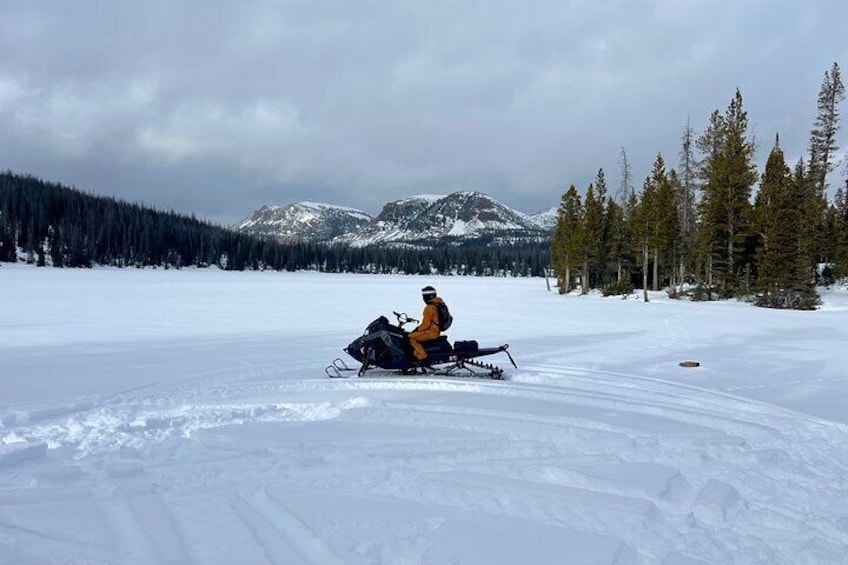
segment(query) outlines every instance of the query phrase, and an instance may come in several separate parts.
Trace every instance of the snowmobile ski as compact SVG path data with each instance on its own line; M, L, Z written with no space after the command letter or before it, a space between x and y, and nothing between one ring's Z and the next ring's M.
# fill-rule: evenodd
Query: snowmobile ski
M349 376L349 372L357 371L357 369L349 367L341 358L335 358L332 363L325 368L325 373L331 378L346 378Z

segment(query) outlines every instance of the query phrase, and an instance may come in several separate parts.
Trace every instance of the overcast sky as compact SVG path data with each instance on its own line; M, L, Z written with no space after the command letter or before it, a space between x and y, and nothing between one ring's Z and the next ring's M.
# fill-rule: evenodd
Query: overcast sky
M658 152L675 167L687 118L700 133L713 109L724 110L739 87L763 163L776 134L793 161L804 153L816 111L816 98L825 71L835 62L848 72L848 3L844 0L801 1L465 0L113 0L0 0L0 167L97 192L230 224L264 204L313 200L354 207L376 215L383 203L413 194L479 190L527 213L555 206L571 182L582 191L602 166L613 191L619 183L619 152L625 147L639 188ZM844 103L840 147L848 147L848 107ZM844 183L844 167L830 180Z

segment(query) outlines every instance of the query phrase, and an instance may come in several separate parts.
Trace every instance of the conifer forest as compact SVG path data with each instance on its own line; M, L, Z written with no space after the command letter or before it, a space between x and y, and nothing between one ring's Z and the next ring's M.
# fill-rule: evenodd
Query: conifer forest
M754 160L756 145L749 132L749 117L738 89L724 112L714 110L704 131L697 135L688 122L682 132L678 168L672 168L660 153L637 192L625 148L620 151L621 182L612 195L602 168L582 196L573 184L561 197L552 247L552 260L560 292L598 288L608 295L630 293L635 287L647 290L669 289L670 296L685 293L695 299L745 297L762 306L811 310L819 301L815 285L828 284L848 274L848 166L831 199L827 178L836 165L839 106L844 99L844 85L836 62L824 75L817 103L817 115L810 133L808 155L788 164L777 133L771 142L764 171L758 171Z

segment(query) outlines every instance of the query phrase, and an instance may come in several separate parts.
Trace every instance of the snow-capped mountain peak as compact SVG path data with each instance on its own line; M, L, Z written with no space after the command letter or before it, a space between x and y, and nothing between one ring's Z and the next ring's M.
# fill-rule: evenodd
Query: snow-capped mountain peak
M549 209L545 210L528 215L533 220L543 229L553 231L556 226L558 207L552 207Z
M274 205L265 205L234 226L234 230L284 240L300 239L318 241L326 241L343 234L356 230L371 221L371 216L361 210L329 204L305 201L284 206Z

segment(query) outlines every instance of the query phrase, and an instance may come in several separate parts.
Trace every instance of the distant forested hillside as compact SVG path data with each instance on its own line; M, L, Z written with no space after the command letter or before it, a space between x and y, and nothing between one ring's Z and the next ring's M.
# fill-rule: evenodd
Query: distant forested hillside
M64 267L89 267L95 264L118 266L200 266L217 265L230 269L241 269L253 264L266 264L285 268L290 252L280 246L238 234L195 218L170 212L164 212L106 197L97 196L31 177L5 173L0 176L0 261L15 261L18 253L22 253L27 261Z
M490 275L541 275L549 261L550 241L496 245L484 241L471 245L443 245L432 249L371 247L357 249L308 243L285 244L240 233L184 215L162 211L108 197L92 195L76 189L7 171L0 174L0 262L24 261L42 266L69 267L90 267L96 265L146 267L216 266L230 270L257 269L384 273Z

